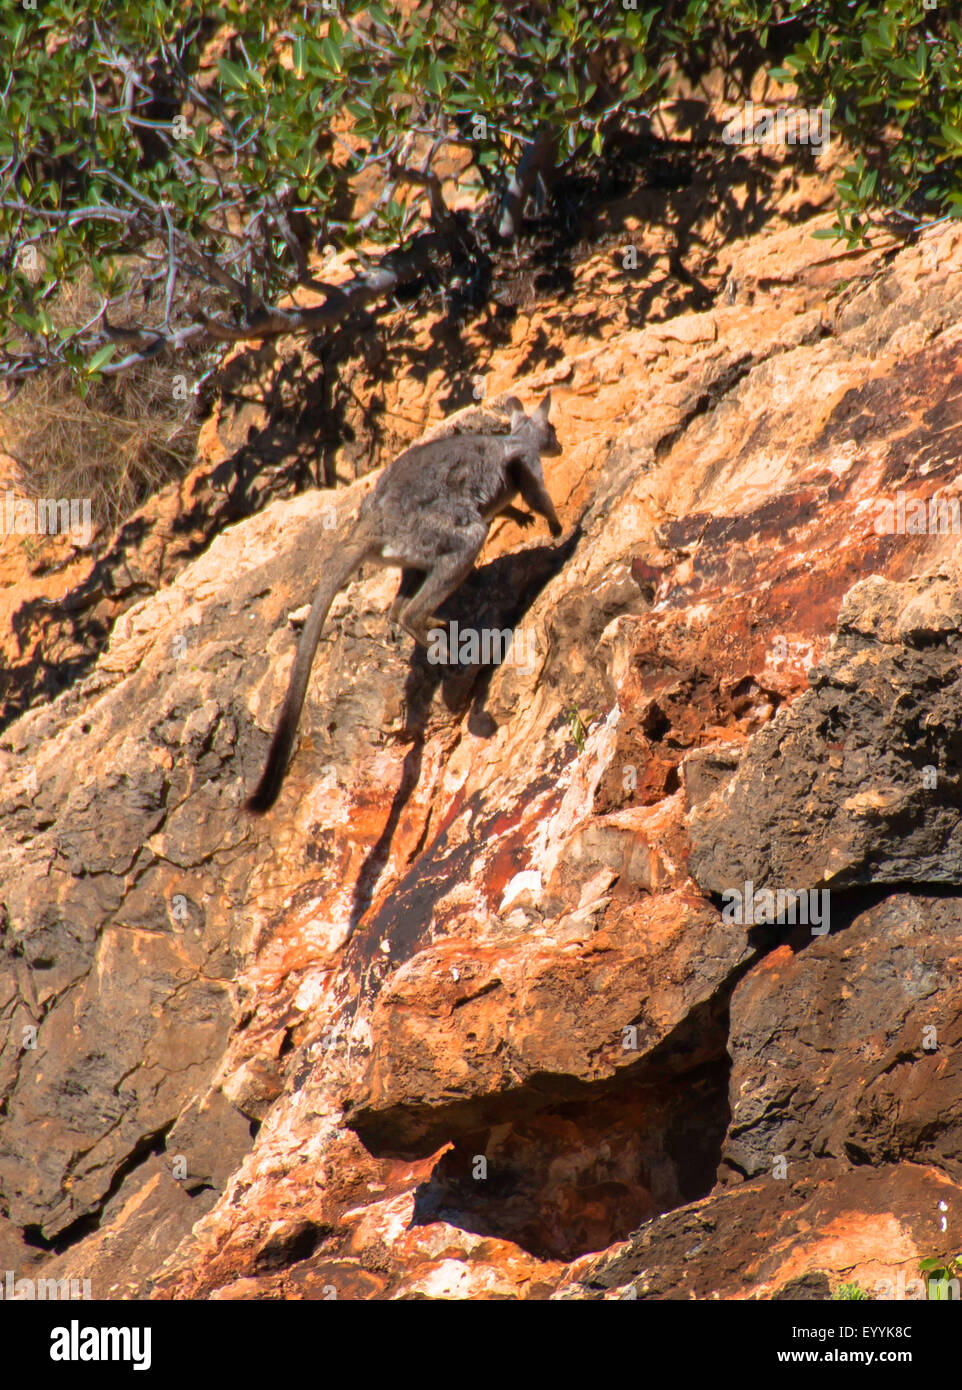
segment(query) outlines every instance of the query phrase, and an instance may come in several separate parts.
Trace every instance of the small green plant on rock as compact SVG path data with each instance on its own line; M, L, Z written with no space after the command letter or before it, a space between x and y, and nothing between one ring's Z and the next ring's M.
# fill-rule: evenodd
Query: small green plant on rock
M578 749L579 754L583 753L585 746L585 738L592 716L582 717L579 710L574 706L567 712L567 721Z
M959 1298L960 1278L962 1274L962 1254L946 1260L940 1257L931 1257L921 1260L919 1264L920 1273L927 1278L927 1296L930 1301L948 1301Z
M832 1301L871 1301L871 1295L855 1281L847 1281L839 1284L832 1293L831 1297Z

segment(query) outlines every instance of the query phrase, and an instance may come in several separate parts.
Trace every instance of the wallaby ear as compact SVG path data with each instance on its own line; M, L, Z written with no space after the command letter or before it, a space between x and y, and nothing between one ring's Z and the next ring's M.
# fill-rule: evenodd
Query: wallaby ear
M504 409L510 415L511 429L513 433L517 429L526 422L527 417L523 407L518 399L512 396L506 399L504 403Z
M542 420L547 421L549 414L551 403L551 393L550 389L539 405L535 413L538 418Z

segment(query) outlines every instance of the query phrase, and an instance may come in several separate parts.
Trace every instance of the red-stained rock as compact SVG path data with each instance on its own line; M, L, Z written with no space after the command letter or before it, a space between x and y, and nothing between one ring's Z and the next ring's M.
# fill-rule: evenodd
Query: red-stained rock
M430 1151L446 1138L525 1115L569 1096L604 1094L605 1084L617 1076L619 1087L646 1070L646 1058L694 1017L750 957L745 933L723 928L714 909L700 900L669 893L631 906L596 899L593 912L559 917L556 933L532 931L496 944L455 939L419 954L396 973L375 1004L370 1017L371 1049L368 1063L345 1114L369 1148ZM710 1031L684 1045L675 1037L673 1052L685 1071L715 1059L721 1038ZM605 926L592 923L604 914Z
M962 587L957 564L951 570L898 586L873 576L848 592L838 619L838 640L810 675L811 688L755 737L731 780L698 808L692 819L691 872L705 889L723 894L750 881L761 889L775 885L805 890L873 883L962 884L962 730L958 721L962 700Z
M750 1177L771 1169L780 1154L790 1165L812 1154L878 1165L897 1162L935 1165L956 1183L962 1180L960 1061L962 1026L962 905L958 898L896 893L835 926L842 929L814 940L800 928L791 943L778 946L738 984L731 999L731 1120L722 1152L723 1163ZM842 898L835 909L850 917L854 907Z
M759 1179L734 1189L724 1190L651 1223L609 1254L582 1259L568 1269L568 1281L553 1295L558 1298L719 1299L827 1299L840 1283L857 1284L869 1297L884 1300L925 1298L925 1285L919 1274L919 1261L945 1246L940 1210L958 1201L959 1188L937 1168L910 1165L851 1169L826 1161L807 1164L796 1177Z

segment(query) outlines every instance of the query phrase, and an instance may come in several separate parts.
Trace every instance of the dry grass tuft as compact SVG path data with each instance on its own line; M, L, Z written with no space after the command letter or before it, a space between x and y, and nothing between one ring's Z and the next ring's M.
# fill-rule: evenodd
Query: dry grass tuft
M30 379L0 412L0 449L17 461L23 491L33 497L90 499L95 532L101 539L157 490L193 467L200 421L191 387L205 369L198 359L187 356L144 363L115 377L103 378L82 398L68 369L51 370ZM101 300L87 276L65 286L57 300L48 306L55 325L80 324L95 314Z

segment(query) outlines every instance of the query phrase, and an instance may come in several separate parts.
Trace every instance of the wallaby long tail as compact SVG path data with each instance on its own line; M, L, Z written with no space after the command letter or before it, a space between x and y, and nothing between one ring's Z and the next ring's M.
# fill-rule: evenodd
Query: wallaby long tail
M336 595L370 551L371 539L360 524L343 550L331 572L323 577L316 588L310 612L300 637L288 687L261 779L255 791L245 803L245 810L255 814L263 814L273 805L280 791L295 738L315 653L328 611Z

